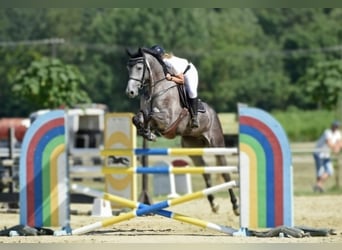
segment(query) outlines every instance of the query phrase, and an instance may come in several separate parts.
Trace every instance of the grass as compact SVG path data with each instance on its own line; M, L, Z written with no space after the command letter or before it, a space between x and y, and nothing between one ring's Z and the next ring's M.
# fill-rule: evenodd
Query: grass
M323 130L330 126L330 124L333 120L337 119L335 111L321 110L298 110L294 108L290 109L286 111L275 111L270 114L283 126L283 127L287 135L291 141L311 141L315 140L319 137ZM238 134L238 118L236 113L219 113L218 115L221 122L224 134Z

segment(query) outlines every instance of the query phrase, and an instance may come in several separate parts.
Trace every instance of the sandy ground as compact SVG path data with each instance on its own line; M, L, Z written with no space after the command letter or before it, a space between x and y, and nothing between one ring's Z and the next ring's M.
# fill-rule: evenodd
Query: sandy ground
M337 234L325 237L285 238L232 237L222 233L207 229L200 228L193 225L158 216L149 216L139 217L100 229L85 235L53 236L32 236L0 237L0 243L119 243L140 244L157 243L161 244L168 243L197 243L213 244L228 243L342 243L342 195L318 195L320 196L294 197L295 217L295 225L299 226L303 225L318 228L331 228L336 230ZM235 228L239 228L239 218L233 215L227 199L217 198L217 201L220 205L220 210L216 215L209 210L209 205L206 199L197 200L170 208L173 211L218 224L228 226ZM87 215L71 215L71 227L74 229L105 219ZM0 228L9 227L19 224L19 214L15 213L1 213ZM72 209L84 213L91 210L91 205L72 204Z

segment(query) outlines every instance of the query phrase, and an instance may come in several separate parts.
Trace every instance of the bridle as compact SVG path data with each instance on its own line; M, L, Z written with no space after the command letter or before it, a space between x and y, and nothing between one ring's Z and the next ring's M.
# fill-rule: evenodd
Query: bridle
M147 101L149 101L166 93L168 90L177 86L177 84L175 84L170 87L160 91L161 92L153 93L156 85L166 79L165 75L163 78L162 78L158 80L154 81L152 71L149 63L145 56L144 52L143 54L144 55L140 57L130 58L128 62L128 67L132 67L139 63L143 63L143 73L140 79L133 77L129 76L129 80L133 80L141 83L138 89L142 89L148 86L150 86ZM150 84L145 80L145 76L146 68L150 76Z
M144 57L139 57L135 58L130 58L127 64L128 67L132 67L139 63L142 63L143 65L143 73L141 79L135 78L130 76L129 79L130 80L132 80L137 81L141 83L140 88L143 88L144 84L145 72L147 66L146 61Z

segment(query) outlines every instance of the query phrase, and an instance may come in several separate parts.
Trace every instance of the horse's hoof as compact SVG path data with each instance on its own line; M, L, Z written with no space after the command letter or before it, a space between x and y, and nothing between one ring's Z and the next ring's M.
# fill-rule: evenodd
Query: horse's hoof
M146 133L144 137L148 140L151 141L156 141L157 137L155 134L151 133L147 134L146 136Z
M236 216L240 216L240 211L239 206L236 207L235 208L234 206L233 211Z
M219 205L216 203L214 204L213 204L212 208L212 212L217 213L219 209Z

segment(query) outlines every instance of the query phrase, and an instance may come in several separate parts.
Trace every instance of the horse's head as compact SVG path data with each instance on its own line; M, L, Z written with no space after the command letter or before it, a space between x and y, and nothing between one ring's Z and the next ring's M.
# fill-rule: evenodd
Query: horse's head
M128 61L127 66L129 77L128 83L126 89L126 93L130 98L134 98L135 97L139 94L139 90L143 87L144 83L147 79L148 75L146 71L147 71L146 61L144 55L144 54L140 48L136 53L132 54L127 49L127 52L129 56L130 57Z
M139 48L138 52L132 53L128 50L126 50L129 57L128 61L127 66L129 77L128 83L126 89L126 93L131 99L139 95L139 89L143 88L147 82L151 82L153 79L151 66L153 66L155 61L160 65L161 60L155 52L149 49L145 48Z

